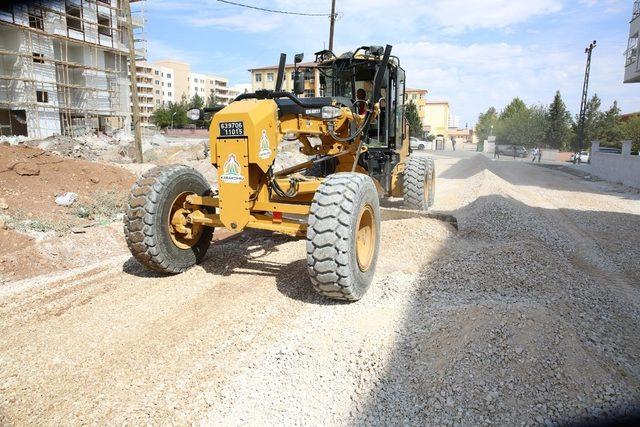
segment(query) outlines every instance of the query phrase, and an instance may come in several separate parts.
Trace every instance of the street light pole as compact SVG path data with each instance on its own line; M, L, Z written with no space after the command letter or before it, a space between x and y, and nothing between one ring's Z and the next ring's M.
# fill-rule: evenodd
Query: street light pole
M177 111L176 111L172 113L171 120L171 128L173 131L174 127L174 117L177 113Z
M332 0L331 14L330 17L330 27L329 42L329 46L328 50L333 52L334 27L336 15L335 14L335 6L336 0Z
M574 156L574 163L580 163L580 153L582 152L584 140L584 130L586 119L586 115L587 99L591 60L593 50L596 46L596 41L594 40L585 50L587 57L583 87L580 111L578 123L578 134L577 138L578 146L578 151L577 156Z

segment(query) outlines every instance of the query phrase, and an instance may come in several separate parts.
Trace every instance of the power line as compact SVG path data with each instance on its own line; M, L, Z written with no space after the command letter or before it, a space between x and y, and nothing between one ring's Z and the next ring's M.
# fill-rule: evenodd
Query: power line
M330 17L337 14L315 13L310 13L296 12L277 10L248 5L227 0L216 0L219 2L232 5L246 8L256 10L273 13L285 14L290 15L306 16L315 17Z

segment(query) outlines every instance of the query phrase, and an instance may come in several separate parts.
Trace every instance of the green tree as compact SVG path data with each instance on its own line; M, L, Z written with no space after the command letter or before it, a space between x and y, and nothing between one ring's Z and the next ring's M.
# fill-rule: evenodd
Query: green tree
M424 133L422 127L422 122L419 116L418 110L416 106L412 101L406 107L405 113L409 127L409 132L410 136L418 138L422 138Z
M205 105L207 108L211 108L218 104L218 99L216 95L212 91L208 97L205 103Z
M508 144L519 145L531 148L539 146L543 143L547 130L547 113L545 108L540 106L528 108L525 105L524 109L519 108L514 109L505 119L501 117L496 126L496 139L499 144Z
M475 131L477 135L480 142L485 141L492 133L492 127L496 126L498 119L498 115L496 110L494 107L490 107L485 113L480 113L476 126Z
M153 122L157 127L161 128L165 128L169 126L171 122L171 113L168 109L163 106L155 108L152 114L151 118Z
M633 151L640 151L640 116L634 116L627 121L622 123L621 127L623 135L623 139L631 140L633 145L632 148Z
M187 109L202 109L204 106L204 99L200 96L198 94L194 94L189 103Z
M505 120L510 118L519 113L521 113L527 110L526 105L518 96L511 101L511 103L506 106L499 116L500 120Z
M621 112L617 104L616 100L610 108L610 109L603 113L600 120L596 138L606 145L621 146L621 142L624 137L624 131L620 115Z
M557 91L553 101L548 109L546 118L547 124L545 139L544 140L547 147L555 149L565 149L569 147L571 134L571 115L567 109L559 91Z

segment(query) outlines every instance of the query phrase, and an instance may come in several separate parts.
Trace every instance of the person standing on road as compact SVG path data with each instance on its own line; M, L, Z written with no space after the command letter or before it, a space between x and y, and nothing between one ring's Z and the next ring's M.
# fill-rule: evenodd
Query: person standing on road
M537 147L535 148L534 149L532 153L533 157L532 155L532 163L534 163L538 154L539 149Z
M456 151L456 142L455 138L452 138L452 145L453 151Z
M512 145L513 155L513 159L516 160L516 146L514 145Z
M538 163L542 162L541 161L542 151L541 149L538 149Z
M495 158L499 159L500 157L500 153L498 148L498 144L496 143L494 143L494 160Z

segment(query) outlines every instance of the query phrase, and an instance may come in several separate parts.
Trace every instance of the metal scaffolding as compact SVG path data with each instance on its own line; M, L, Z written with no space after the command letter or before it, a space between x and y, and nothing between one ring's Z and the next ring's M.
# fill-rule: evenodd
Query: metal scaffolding
M128 61L131 54L129 47L131 30L142 27L144 17L139 13L134 20L128 12L128 0L68 0L40 1L21 5L0 7L0 105L0 134L15 134L15 128L24 131L26 125L30 137L39 137L57 133L74 136L96 130L105 131L129 126L130 110ZM133 53L136 59L144 57L146 52L134 46ZM131 0L131 3L145 4L139 1Z

